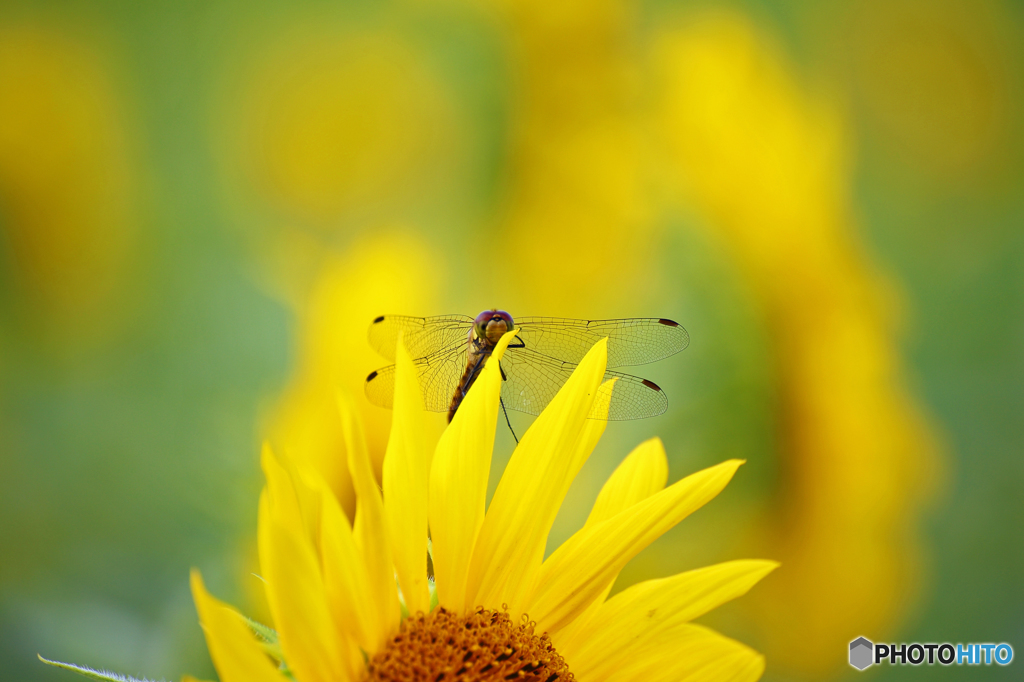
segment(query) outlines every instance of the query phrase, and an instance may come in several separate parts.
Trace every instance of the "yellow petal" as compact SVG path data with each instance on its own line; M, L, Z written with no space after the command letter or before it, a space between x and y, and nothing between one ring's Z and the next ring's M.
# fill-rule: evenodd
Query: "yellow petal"
M656 636L629 640L621 638L622 645L599 660L592 661L565 659L579 682L633 682L640 679L646 682L752 682L760 678L764 669L764 659L760 654L746 646L700 625L685 623L661 632ZM615 623L608 623L609 628L616 628Z
M365 565L370 606L376 613L367 623L369 641L367 651L371 654L379 650L398 628L400 613L391 554L387 536L384 508L380 490L374 476L370 457L362 427L362 423L347 396L339 393L338 400L349 466L356 495L356 510L353 528L354 540Z
M638 445L616 469L602 488L587 519L587 525L608 519L665 487L668 476L668 462L662 442L659 438L652 438Z
M553 400L524 435L515 451L497 488L481 528L471 562L467 583L466 604L496 606L507 603L513 612L521 612L525 595L542 560L549 531L570 484L589 452L579 445L581 441L594 442L593 432L604 427L598 420L592 420L587 434L584 430L606 368L607 356L607 340L603 339L591 349Z
M661 615L670 622L685 622L696 618L721 605L746 593L759 581L779 566L778 562L767 560L734 560L681 573L668 578L647 581L633 586L620 593L603 605L600 614L613 622L622 623L647 615L661 603L668 611Z
M292 462L287 457L279 457L274 453L269 444L264 443L261 458L261 463L267 483L267 489L276 520L296 533L304 533L316 548L319 542L319 524L320 504L319 497L302 479Z
M375 652L377 644L376 637L379 627L376 622L378 614L371 601L372 597L364 563L353 538L352 530L338 502L326 483L322 481L321 494L322 507L321 518L321 557L325 595L337 629L351 638L367 652Z
M305 533L285 526L274 518L269 495L265 489L259 501L258 546L261 570L266 583L267 598L284 654L297 679L307 682L332 682L355 679L355 671L346 668L349 659L341 633L337 631L328 608L318 557Z
M616 469L601 489L585 525L590 525L606 520L664 488L668 475L668 463L662 442L657 438L652 438L636 447ZM614 585L617 573L606 584L581 614L556 635L554 641L559 650L574 641L592 620Z
M439 604L459 614L468 606L465 602L465 587L473 550L485 513L487 487L494 441L502 380L499 363L509 343L517 332L513 331L504 335L494 349L484 368L462 402L452 421L439 441L431 467L429 498L429 515L434 572Z
M285 682L283 678L267 657L255 636L244 623L240 614L210 595L206 590L198 570L193 569L191 573L191 586L193 597L205 635L209 652L222 682Z
M553 553L541 568L536 587L528 606L528 614L538 623L537 630L553 634L567 625L586 608L631 558L670 528L718 494L723 489L742 462L738 460L730 460L692 475L655 494L608 519L582 528Z
M655 636L698 617L724 603L743 595L759 581L778 566L777 562L762 560L737 560L689 571L668 578L648 581L630 587L598 607L592 620L572 641L559 641L556 645L560 653L568 660L588 666L611 656L627 642Z
M607 425L607 417L613 390L617 378L612 378L600 386L588 419L585 424L569 457L571 474L566 478L565 485L560 494L560 500L564 498L572 481L590 456L602 436ZM532 586L533 578L539 570L542 561L538 560L530 568L532 574L524 577L520 594L529 594L528 586ZM602 601L614 582L613 578L604 594L594 602Z
M564 477L562 489L557 496L559 500L558 505L559 509L575 477L586 462L602 436L608 423L607 418L613 389L618 378L613 378L600 385L589 414L568 458L568 475Z
M383 495L390 546L396 572L408 611L412 614L429 611L430 600L427 582L428 489L431 454L426 445L426 426L420 386L412 360L400 336L396 351L396 369L392 427L383 465Z

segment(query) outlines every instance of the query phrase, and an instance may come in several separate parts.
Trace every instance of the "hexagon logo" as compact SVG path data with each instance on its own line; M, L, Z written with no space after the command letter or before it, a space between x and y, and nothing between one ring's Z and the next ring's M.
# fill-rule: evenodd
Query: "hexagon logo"
M849 649L849 661L850 665L859 670L863 670L873 664L873 643L862 636L850 642Z

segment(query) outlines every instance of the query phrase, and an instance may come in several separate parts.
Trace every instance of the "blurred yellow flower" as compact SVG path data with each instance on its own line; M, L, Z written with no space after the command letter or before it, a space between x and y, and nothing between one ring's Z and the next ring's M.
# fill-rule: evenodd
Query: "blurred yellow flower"
M778 550L788 570L752 600L767 648L782 667L818 677L846 663L840 644L859 632L889 633L912 603L919 580L919 521L940 464L930 432L904 385L886 291L893 288L875 272L856 240L848 194L847 147L840 118L828 108L802 94L779 56L744 18L730 13L691 18L684 28L664 32L654 53L662 80L660 123L679 193L705 217L705 227L728 246L753 287L771 335L778 368L782 454L787 475L779 498L780 508L765 515L750 545Z
M433 252L424 241L405 230L383 230L355 241L341 256L327 252L320 244L311 241L304 253L297 253L295 234L289 236L290 253L279 258L288 269L276 274L272 286L289 300L296 313L298 334L294 378L267 418L270 441L289 457L313 468L330 486L350 519L355 509L355 500L335 395L339 388L352 395L362 394L365 377L380 361L366 342L366 331L374 317L386 313L407 313L432 308L439 284L437 272L444 270L442 256ZM359 400L360 421L364 424L373 468L379 479L391 414ZM439 418L429 421L427 427L435 439L445 423Z
M133 204L136 169L131 162L129 131L113 75L98 45L44 26L9 24L0 26L0 201L0 229L13 266L12 287L23 303L20 309L36 337L59 350L74 350L105 338L120 328L132 290L126 284L138 242Z
M244 217L258 223L275 214L324 233L349 231L366 220L392 217L409 206L432 202L448 195L451 181L466 171L465 126L451 96L416 42L395 30L358 31L323 18L315 28L310 23L290 30L276 26L268 45L257 39L243 73L228 79L221 114L225 118L218 132L227 146L228 180L238 186L243 205L255 203L260 209Z
M357 501L354 523L349 522L329 487L313 469L264 449L263 464L268 483L260 500L259 553L276 632L251 624L207 593L197 572L192 575L193 593L212 658L223 682L282 682L288 674L300 682L453 678L476 680L567 678L570 670L578 680L757 680L763 671L763 658L748 647L688 621L745 592L777 565L769 561L734 561L636 585L606 601L618 572L638 551L721 492L741 463L733 459L692 475L666 488L666 456L657 438L640 445L606 482L584 527L544 560L546 537L568 487L603 433L605 422L586 418L607 393L599 391L607 363L604 341L592 349L557 396L522 438L486 511L485 501L501 383L499 361L514 332L504 337L432 454L424 436L422 398L411 357L399 343L393 422L383 469L383 492L377 487L358 417L345 399L340 400L341 418ZM428 577L428 525L435 580Z
M645 167L644 122L638 114L639 72L631 59L630 30L634 5L613 0L593 2L518 2L501 5L516 77L514 125L510 131L509 158L511 185L501 226L487 249L500 248L521 273L503 305L508 309L549 309L553 314L580 315L574 311L599 303L606 310L633 306L657 291L657 273L649 266L657 245ZM615 276L597 276L608 269Z
M755 533L732 541L755 551L782 548L787 571L746 603L758 625L766 651L781 668L818 678L845 665L843 646L853 632L892 632L909 611L922 575L919 522L942 469L933 436L903 378L890 282L882 278L859 243L850 196L849 145L844 121L829 106L805 94L778 51L746 15L735 12L693 12L662 22L641 47L632 42L629 5L613 1L584 6L571 3L518 3L504 8L521 79L512 157L515 172L505 231L494 241L509 249L517 266L516 298L536 307L619 306L658 299L658 290L678 292L678 285L651 263L674 214L695 215L714 243L723 243L754 299L772 343L779 393L779 503L763 510ZM617 273L594 290L586 274L597 266ZM925 94L945 92L938 79ZM986 116L990 105L981 99L978 116ZM870 11L877 15L886 5L876 2ZM903 32L903 40L913 42L917 33ZM955 87L951 106L962 104ZM969 139L989 135L988 126Z

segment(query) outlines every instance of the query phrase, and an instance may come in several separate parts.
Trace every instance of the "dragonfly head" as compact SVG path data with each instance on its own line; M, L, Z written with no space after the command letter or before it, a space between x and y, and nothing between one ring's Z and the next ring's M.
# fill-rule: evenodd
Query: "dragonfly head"
M474 327L475 335L479 338L484 338L492 345L496 344L506 332L514 329L514 323L512 317L505 311L495 309L482 312L478 315L474 321Z

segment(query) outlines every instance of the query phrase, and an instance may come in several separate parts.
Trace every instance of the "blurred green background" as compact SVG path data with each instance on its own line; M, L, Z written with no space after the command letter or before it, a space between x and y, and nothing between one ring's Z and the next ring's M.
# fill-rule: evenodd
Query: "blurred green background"
M858 635L877 641L1008 642L1024 653L1024 129L1024 10L1016 3L951 1L546 2L46 3L11 0L0 6L0 667L4 680L68 680L35 660L36 653L155 679L213 675L186 585L189 566L199 566L215 594L261 615L253 547L261 438L316 461L345 493L326 405L338 385L362 399L361 378L382 363L365 346L365 329L375 314L470 314L497 305L516 315L673 317L691 332L689 350L636 372L661 384L671 399L666 416L612 425L571 491L550 540L553 547L581 524L602 481L633 445L654 434L666 441L673 479L731 456L749 460L723 495L633 560L617 586L743 555L779 559L784 566L748 596L712 614L708 623L766 653L768 680L854 679L845 648ZM876 668L874 678L976 678L976 668ZM388 413L363 405L379 459ZM500 428L492 486L514 443ZM1017 662L982 672L990 679L1019 678Z

